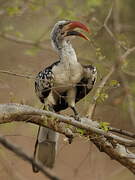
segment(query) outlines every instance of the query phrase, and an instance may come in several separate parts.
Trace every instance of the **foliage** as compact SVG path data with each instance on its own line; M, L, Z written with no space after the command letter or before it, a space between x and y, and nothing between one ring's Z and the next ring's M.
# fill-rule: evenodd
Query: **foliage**
M82 137L84 135L86 131L84 129L78 128L77 127L77 131Z
M107 122L100 122L99 125L100 123L100 128L105 131L107 132L109 129L109 123Z

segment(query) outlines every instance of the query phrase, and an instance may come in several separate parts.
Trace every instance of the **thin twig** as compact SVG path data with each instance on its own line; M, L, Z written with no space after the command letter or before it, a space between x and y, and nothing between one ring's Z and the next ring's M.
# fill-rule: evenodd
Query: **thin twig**
M107 32L114 41L116 44L117 42L117 46L118 44L122 49L126 51L127 49L127 47L123 46L119 40L118 42L118 40L112 32L108 26L108 22L112 14L113 8L113 7L112 5L108 13L108 14L105 19L104 22L103 26Z
M45 81L45 79L42 79L37 77L37 78L32 75L26 75L18 73L5 70L0 70L0 74L1 73L14 76L19 77L20 77L28 79L36 80ZM59 88L63 88L80 86L84 87L86 85L84 84L77 84L76 86L75 82L73 85L73 83L70 83L66 84L66 86L64 85L59 86ZM58 88L56 87L49 87L51 88L46 88L48 89L43 92L45 92L49 90L53 90L52 89L54 90ZM58 92L55 91L56 94L61 97L65 97L63 96L61 96Z
M109 131L118 133L125 136L133 138L135 138L135 134L131 132L124 130L113 127L110 127L109 125Z
M128 56L129 55L133 52L135 51L135 47L134 47L127 49L127 51L121 56L121 60L125 60Z
M117 63L119 67L119 71L118 73L120 78L122 82L123 87L125 91L125 93L127 97L128 109L130 117L131 120L133 125L135 126L135 117L134 104L132 96L130 91L128 87L129 87L129 84L127 78L126 78L124 73L122 72L122 68L121 68L125 59L134 51L135 51L135 46L131 48L128 48L124 54L122 54L121 47L120 45L119 47L117 43L115 44L118 56L117 61ZM120 33L120 29L118 28L120 23L119 20L119 5L118 1L114 1L115 3L115 10L113 18L114 16L114 29L116 33Z
M105 19L104 21L104 25L108 25L107 24L112 14L113 8L113 4L109 10L108 14Z
M122 72L127 75L134 77L135 77L135 73L133 72L128 71L124 69L124 71L122 68Z
M88 118L92 118L94 114L96 105L97 103L98 98L99 98L102 91L106 83L111 76L114 72L115 71L115 67L113 66L107 75L103 78L98 87L96 90L95 95L94 95L92 103L89 105L89 108L87 112L87 116Z
M14 153L18 156L22 158L24 160L25 160L31 164L35 164L33 165L35 166L47 177L52 180L60 180L60 178L59 178L52 173L49 169L45 168L33 160L33 158L29 156L21 150L22 149L14 145L7 140L3 137L0 135L0 143L5 147Z
M18 38L9 34L1 32L0 33L0 37L4 39L12 41L16 43L17 43L21 44L19 43L27 45L36 46L42 49L46 49L45 48L42 44L35 41L29 40L25 40L21 38Z
M36 80L36 78L34 76L30 75L25 75L13 72L4 70L0 70L0 73L2 73L15 76L21 77L29 79L33 79Z
M128 110L130 115L130 120L131 118L132 123L134 126L135 128L135 116L134 105L133 98L130 91L128 87L129 87L129 84L127 79L123 73L124 72L119 72L119 75L121 79L123 87L125 91L127 99L128 106Z

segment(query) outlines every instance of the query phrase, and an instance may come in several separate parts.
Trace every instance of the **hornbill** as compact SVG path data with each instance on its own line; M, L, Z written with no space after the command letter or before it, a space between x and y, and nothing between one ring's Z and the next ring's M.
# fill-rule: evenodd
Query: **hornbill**
M59 21L55 24L53 29L51 33L51 38L53 47L55 48L59 56L59 60L54 63L42 71L38 73L35 83L35 91L38 97L48 110L58 112L65 109L69 107L73 110L76 120L79 120L79 115L77 110L74 104L87 95L89 91L93 88L96 80L97 72L95 67L91 65L81 65L77 60L76 54L74 49L71 44L70 39L71 36L79 36L87 40L89 40L87 36L82 33L74 30L77 28L79 28L89 33L89 29L83 24L77 21L63 20L64 21ZM57 146L58 138L58 134L52 130L44 127L39 127L39 129L35 146L34 156L35 160L48 167L52 168L54 164ZM33 171L38 173L38 170L33 164Z

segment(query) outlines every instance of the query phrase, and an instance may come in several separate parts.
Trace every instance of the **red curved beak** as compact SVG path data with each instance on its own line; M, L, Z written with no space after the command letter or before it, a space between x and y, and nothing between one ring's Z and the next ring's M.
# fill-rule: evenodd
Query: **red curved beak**
M69 30L72 29L79 28L85 31L90 33L90 31L87 26L82 23L78 21L72 21L67 25L69 26Z
M67 34L69 35L73 35L73 34L77 36L79 36L87 40L89 40L89 38L87 36L80 32L75 31L71 31L75 29L75 28L79 28L85 31L86 32L91 33L88 27L82 23L78 21L70 21L68 24L63 27L63 31L72 32ZM72 33L73 32L75 33Z

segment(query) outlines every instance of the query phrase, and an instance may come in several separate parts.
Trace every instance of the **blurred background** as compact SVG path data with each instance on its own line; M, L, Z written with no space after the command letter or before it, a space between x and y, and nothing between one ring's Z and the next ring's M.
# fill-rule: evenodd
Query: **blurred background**
M112 126L128 130L134 132L135 128L135 120L134 111L135 105L134 101L135 97L135 85L134 81L135 77L135 63L134 58L135 52L130 55L120 63L120 55L125 53L124 47L129 48L135 46L135 12L135 0L129 0L124 1L114 0L63 0L65 1L57 0L0 0L0 71L7 71L16 73L16 75L12 75L0 72L0 103L18 103L27 104L41 109L41 105L34 92L34 80L17 76L17 74L26 75L31 75L35 77L37 73L51 63L56 61L58 57L56 52L52 48L50 40L50 33L53 26L58 20L68 19L80 21L88 26L91 30L90 42L77 38L72 41L75 48L79 61L83 64L92 64L96 66L98 71L98 78L95 90L100 83L101 79L108 73L113 65L120 67L110 78L100 95L96 109L94 119L107 122ZM133 180L134 177L130 171L123 167L118 163L112 160L105 154L99 151L93 144L81 137L76 138L70 146L66 141L65 137L61 135L59 142L58 152L55 165L54 172L64 180L90 180L117 180L121 179L126 180ZM41 173L34 174L30 165L26 162L18 158L18 157L1 146L0 149L0 180L22 180L26 179L41 180L45 179ZM4 124L0 126L1 134L11 141L19 146L32 157L38 126L31 124L19 123ZM78 107L81 115L84 116L86 113L95 91L94 89L87 97L78 103ZM108 22L108 26L116 38L115 41L102 26L110 10L113 2L113 10ZM73 114L69 109L61 113L68 114ZM118 41L121 45L121 48L118 47ZM133 147L131 150L134 151Z

